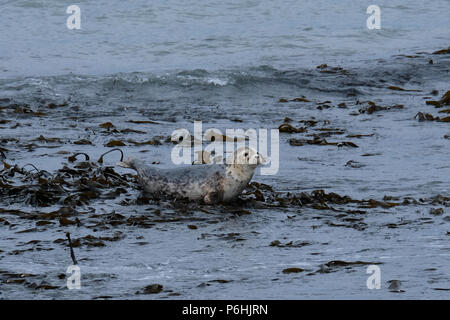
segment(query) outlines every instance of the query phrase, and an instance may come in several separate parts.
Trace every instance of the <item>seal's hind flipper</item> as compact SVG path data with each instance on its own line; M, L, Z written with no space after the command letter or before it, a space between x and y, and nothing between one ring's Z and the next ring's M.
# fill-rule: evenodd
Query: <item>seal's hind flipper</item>
M214 191L215 192L210 192L206 195L204 196L203 200L205 204L215 204L219 202L221 200L218 192Z

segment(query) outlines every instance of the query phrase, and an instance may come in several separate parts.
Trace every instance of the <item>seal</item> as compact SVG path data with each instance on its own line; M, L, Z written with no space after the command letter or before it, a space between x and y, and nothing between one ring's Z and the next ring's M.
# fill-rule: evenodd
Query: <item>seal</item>
M123 162L116 163L118 166L133 169L137 172L138 182L145 192L157 197L170 197L178 199L187 199L191 201L202 201L207 204L212 204L220 202L230 202L237 198L251 180L257 167L266 164L268 161L254 149L250 147L242 147L236 150L227 164L194 165L194 166L163 170L150 167L144 161L134 158L129 158Z

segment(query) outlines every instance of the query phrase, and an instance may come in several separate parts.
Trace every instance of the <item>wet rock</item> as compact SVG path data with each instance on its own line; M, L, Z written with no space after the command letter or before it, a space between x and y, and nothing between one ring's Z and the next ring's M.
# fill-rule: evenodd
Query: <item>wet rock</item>
M208 283L201 283L196 287L201 288L207 287L212 285Z
M293 126L288 123L282 123L278 128L279 131L285 133L302 133L307 131L308 130L304 127L301 127L297 128Z
M442 215L444 212L443 208L431 208L429 213L433 215Z
M155 138L145 141L139 142L132 139L129 139L126 141L135 145L141 146L142 145L162 145L162 144L159 139Z
M77 225L76 221L73 221L63 217L59 219L59 222L61 226Z
M332 145L340 147L346 146L355 148L359 148L358 147L355 143L349 141L337 142L330 142L325 139L326 138L322 138L318 135L315 135L313 139L297 139L293 138L289 139L289 144L292 146L304 146L305 144L314 145Z
M329 105L324 104L322 105L317 106L317 108L315 109L319 110L328 109L332 107Z
M336 144L332 143L329 144L333 145L337 145L338 147L342 147L346 146L347 147L358 148L358 145L350 141L344 141Z
M136 294L155 294L159 293L163 290L163 286L160 284L152 284L143 288L142 291L137 291Z
M108 299L112 299L113 297L114 296L101 295L103 296L98 296L92 297L92 300L96 300L101 299L103 300Z
M232 282L234 280L215 279L217 280L212 280L208 282L214 282L223 284Z
M431 100L426 101L426 104L429 105L433 105L437 108L439 108L445 105L450 105L450 91L447 91L442 97L439 101Z
M283 273L288 274L295 273L299 273L304 271L304 269L295 267L290 267L292 268L287 268L282 270Z
M319 131L320 133L309 134L305 136L322 137L329 137L333 135L341 135L345 133L345 130L332 128L315 128L314 131Z
M416 119L418 119L418 121L432 121L436 120L434 116L428 113L425 113L419 112L413 117Z
M340 74L348 74L348 71L341 67L333 67L329 66L326 64L322 64L316 67L321 73Z
M401 289L401 284L402 284L400 280L390 280L388 281L389 285L388 289L390 292L394 292L398 293L405 292L405 291Z
M356 261L351 261L349 262L341 260L334 260L324 264L328 267L342 267L353 266L370 265L374 265L383 264L379 262L374 262Z
M447 197L439 194L437 195L431 199L431 204L438 204L443 205L447 207L449 207L450 205L450 197Z
M365 165L356 161L351 160L349 161L345 164L345 166L353 168L361 168L365 166Z
M437 55L446 54L450 54L450 48L446 48L448 49L444 49L438 50L432 53L432 54Z
M120 133L125 134L131 133L140 134L146 134L147 132L139 130L133 129L132 129L126 128L128 129L123 129L119 131Z
M271 242L270 245L271 246L277 246L281 245L281 242L279 240L275 240Z
M77 145L92 145L92 142L86 139L82 139L72 142Z
M394 91L403 91L416 92L420 92L420 90L405 89L397 86L388 86L387 88Z
M49 143L61 143L61 139L59 138L47 138L42 135L39 136L39 137L31 141L39 141Z
M373 134L355 134L353 135L347 135L346 138L355 138L370 137L375 135Z
M285 98L280 98L279 101L280 103L295 102L310 102L310 100L309 100L304 97L299 97L289 100Z
M29 285L29 287L38 290L40 289L45 290L50 290L59 289L59 287L58 286L54 286L49 284L45 282L42 282L42 283L38 285L33 283L34 284Z
M298 97L291 100L293 102L312 102L304 97Z
M27 280L23 279L7 279L6 282L8 284L22 284Z
M150 120L128 120L127 122L138 124L158 124L160 123Z
M275 240L270 243L270 246L280 247L281 248L285 247L294 248L298 248L309 245L312 243L305 241L290 241L284 244L282 244L279 240Z
M126 144L119 140L111 140L104 146L109 147L115 147L126 146Z
M372 114L375 112L380 111L382 111L394 109L403 109L405 105L399 104L391 106L387 106L385 107L376 105L375 103L371 102L368 107L360 109L359 110L359 111L362 115L363 113Z
M110 122L106 122L99 125L102 128L104 128L108 130L108 131L113 128L116 127Z

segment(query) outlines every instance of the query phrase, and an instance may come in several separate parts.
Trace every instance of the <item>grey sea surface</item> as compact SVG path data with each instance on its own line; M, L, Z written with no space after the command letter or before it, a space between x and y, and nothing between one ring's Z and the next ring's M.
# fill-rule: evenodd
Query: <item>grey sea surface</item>
M372 299L449 299L450 293L450 124L446 120L450 106L429 104L425 101L439 101L450 88L450 54L432 54L450 46L449 1L377 1L381 9L381 30L366 29L368 1L207 1L77 1L81 9L81 30L68 30L66 24L68 3L54 0L0 1L0 149L5 155L0 181L0 299ZM279 172L275 175L255 175L253 181L270 187L261 200L256 193L243 195L241 200L229 205L204 205L143 198L130 171L116 166L120 153L109 153L101 164L95 161L105 152L119 144L125 155L142 158L155 167L174 168L170 155L174 145L167 140L175 129L184 128L193 132L193 121L202 119L204 131L210 128L275 129L284 123L303 129L296 133L280 132ZM81 289L68 290L66 269L72 264L66 233L70 232L81 273ZM367 266L376 264L381 270L381 288L369 290ZM307 195L320 195L319 190L337 196L307 203ZM164 286L160 292L145 295L145 286L158 283ZM72 163L68 157L78 152L89 154L89 162L81 155ZM419 121L418 113L431 114L434 120ZM400 280L400 290L388 289L392 280ZM63 177L72 184L57 184L58 176Z

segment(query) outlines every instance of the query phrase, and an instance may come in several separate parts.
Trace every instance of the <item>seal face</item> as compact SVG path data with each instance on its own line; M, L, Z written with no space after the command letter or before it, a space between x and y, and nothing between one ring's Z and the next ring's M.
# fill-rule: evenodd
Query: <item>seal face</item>
M123 162L117 164L122 167L134 169L137 173L139 183L145 192L149 193L157 197L163 197L184 198L193 201L203 201L208 204L231 201L239 195L247 185L251 179L257 166L265 163L266 161L254 148L244 147L238 149L233 155L231 163L225 164L197 165L172 169L156 169L146 165L141 159L129 158Z

